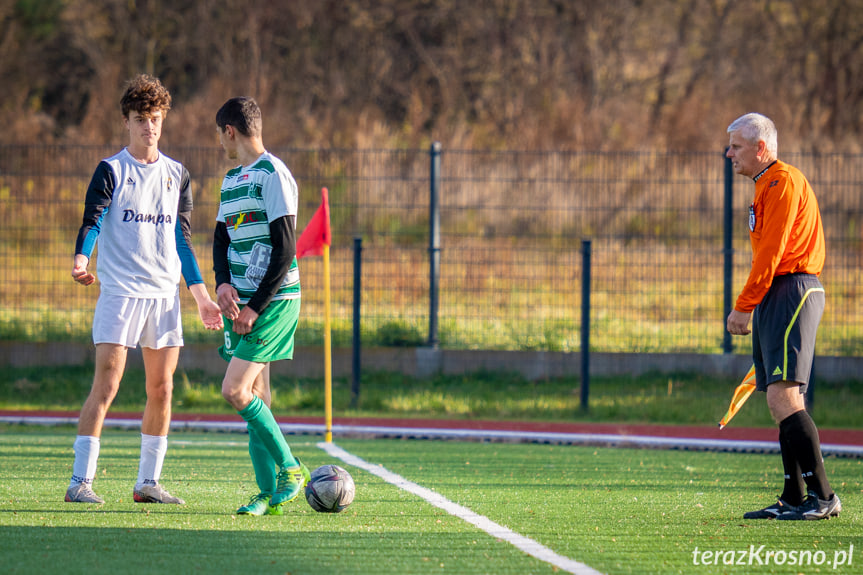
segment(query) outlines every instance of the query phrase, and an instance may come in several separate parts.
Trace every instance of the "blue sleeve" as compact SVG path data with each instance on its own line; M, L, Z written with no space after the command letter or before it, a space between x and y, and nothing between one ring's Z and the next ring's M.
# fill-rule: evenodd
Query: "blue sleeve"
M181 271L187 286L203 283L202 275L198 265L191 238L191 221L192 199L190 180L188 172L184 167L180 190L178 210L178 215L175 225L175 235L177 250L181 263Z
M97 166L86 193L83 220L76 239L75 254L82 254L91 259L101 229L101 225L110 207L116 183L114 171L108 163L103 161Z

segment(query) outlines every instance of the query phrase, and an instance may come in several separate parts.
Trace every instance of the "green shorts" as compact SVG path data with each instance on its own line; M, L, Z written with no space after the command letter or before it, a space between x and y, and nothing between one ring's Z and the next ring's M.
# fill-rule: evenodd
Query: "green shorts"
M224 317L224 345L219 348L219 355L228 362L234 357L252 362L263 363L293 358L295 332L298 324L301 299L273 300L255 322L250 333L240 336L233 331L233 321Z

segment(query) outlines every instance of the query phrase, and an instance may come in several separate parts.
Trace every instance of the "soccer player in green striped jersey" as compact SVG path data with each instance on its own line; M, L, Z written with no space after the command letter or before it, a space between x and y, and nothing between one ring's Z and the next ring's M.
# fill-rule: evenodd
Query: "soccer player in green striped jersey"
M298 202L297 184L285 164L265 149L262 138L262 118L260 108L252 98L229 99L216 114L216 121L221 145L230 159L239 161L240 165L228 171L223 181L214 236L213 254L217 302L225 318L224 343L219 352L229 362L222 386L222 395L248 424L249 450L260 492L236 511L239 515L281 514L281 506L297 497L308 477L308 470L293 455L270 409L269 363L292 358L300 307L300 282L296 256L296 222Z

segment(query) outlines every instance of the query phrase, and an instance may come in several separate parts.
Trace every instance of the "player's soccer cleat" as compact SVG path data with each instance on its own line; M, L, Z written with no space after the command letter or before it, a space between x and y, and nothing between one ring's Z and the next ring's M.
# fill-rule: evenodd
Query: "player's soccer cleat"
M65 502L103 504L105 501L95 494L88 484L82 483L67 489L65 496Z
M301 465L280 470L277 476L277 488L270 501L270 507L276 507L282 505L295 499L299 494L302 488L302 480L297 480L297 473L302 477Z
M311 475L309 470L305 464L303 464L299 458L295 458L299 466L288 468L287 471L292 475L294 480L299 484L298 492L302 491L303 488L310 480ZM286 502L292 500L294 498L275 504L271 501L267 512L268 515L282 515L283 513L282 505Z
M306 465L302 463L299 458L295 458L298 464L298 468L289 468L294 477L300 484L300 489L302 489L305 485L309 483L311 476L310 472Z
M138 503L149 503L172 504L184 505L185 501L180 498L173 496L164 489L159 483L153 485L149 484L134 488L133 500Z
M774 519L784 513L796 510L797 508L788 504L779 498L777 502L763 509L744 513L743 518L746 519Z
M269 503L271 495L267 493L259 493L259 494L252 496L248 503L240 507L237 511L237 515L249 515L260 516L269 514Z
M810 492L805 501L799 506L795 510L781 514L777 519L782 520L812 520L827 519L838 516L842 510L842 506L838 496L834 493L829 500L823 500L818 498L816 494Z

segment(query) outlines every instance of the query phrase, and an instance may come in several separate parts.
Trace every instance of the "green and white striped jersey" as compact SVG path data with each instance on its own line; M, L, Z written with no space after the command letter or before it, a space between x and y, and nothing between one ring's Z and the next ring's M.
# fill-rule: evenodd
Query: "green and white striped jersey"
M297 216L298 202L298 188L293 176L281 160L268 152L264 152L251 166L240 166L227 172L221 187L220 204L217 220L225 223L230 239L228 255L232 284L239 294L241 304L246 304L258 288L269 264L272 247L269 228L270 222L284 216ZM297 299L301 296L299 270L295 256L287 274L273 300Z

